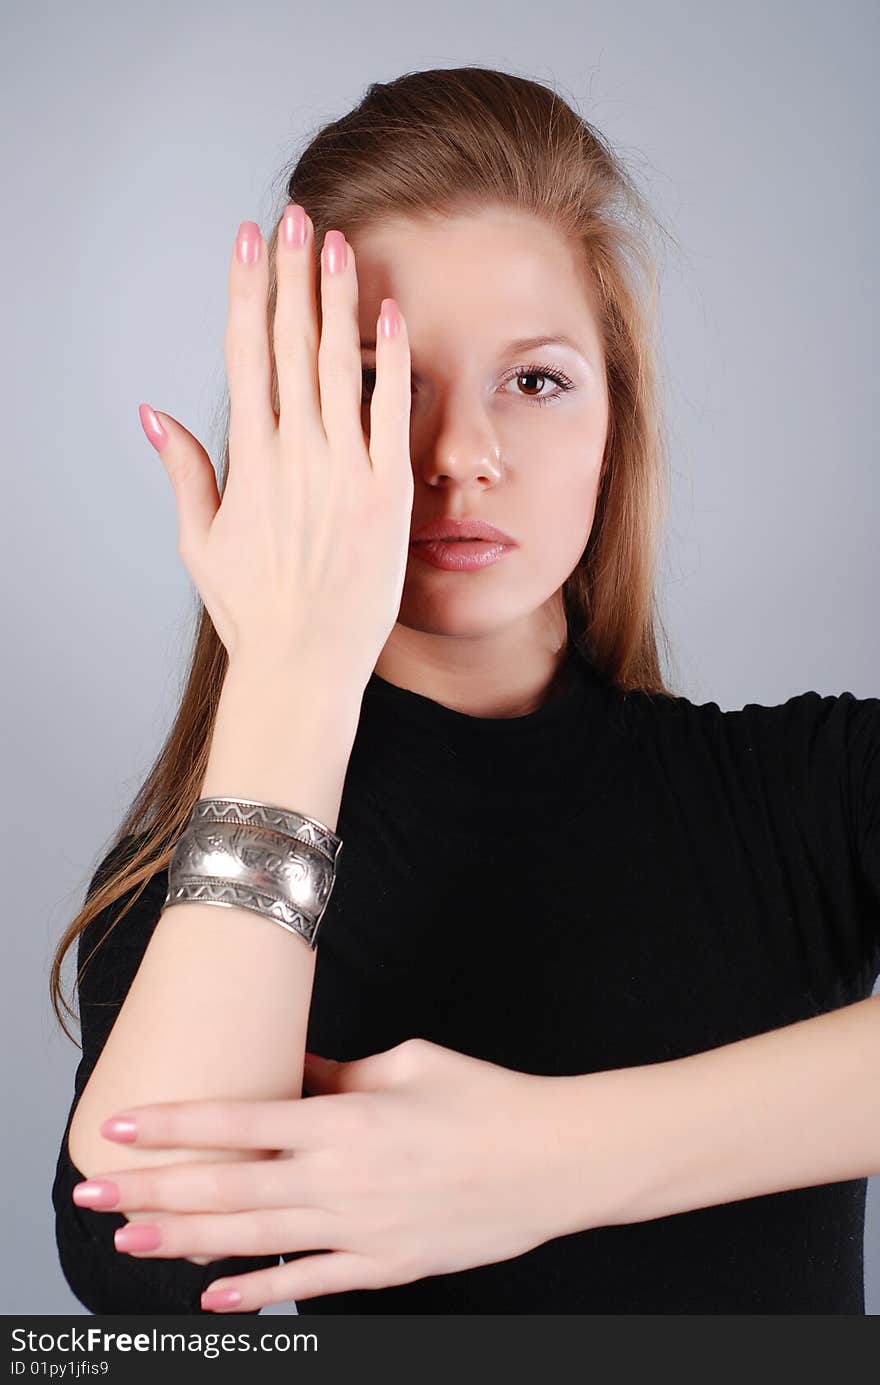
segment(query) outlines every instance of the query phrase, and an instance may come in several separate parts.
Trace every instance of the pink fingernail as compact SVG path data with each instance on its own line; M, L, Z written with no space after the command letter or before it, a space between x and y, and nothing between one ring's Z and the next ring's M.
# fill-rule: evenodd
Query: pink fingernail
M139 1222L129 1223L114 1232L114 1242L115 1248L121 1251L147 1251L156 1249L161 1245L162 1237L159 1227L154 1225Z
M107 1209L117 1205L120 1194L118 1185L112 1180L91 1180L79 1183L74 1187L72 1196L74 1201L77 1205L89 1208Z
M302 248L305 242L307 229L305 210L300 204L292 203L287 206L283 221L283 229L285 242L288 247L295 249Z
M243 264L254 264L258 261L260 254L261 233L258 224L252 221L243 221L239 227L236 239L236 252L239 262Z
M400 327L400 317L398 308L395 300L391 298L386 298L382 300L380 315L380 323L382 334L386 337L392 337L398 335Z
M134 1118L123 1116L106 1118L100 1127L100 1134L106 1138L129 1142L135 1140L137 1135L137 1128Z
M241 1301L241 1293L234 1289L222 1289L220 1290L205 1290L201 1296L200 1303L203 1309L220 1309L238 1305Z
M326 270L330 273L339 273L345 269L347 260L346 244L344 236L339 230L331 229L326 232L322 249L322 262Z
M147 438L157 451L167 442L167 434L153 409L147 403L141 403L139 407L139 415L141 423Z

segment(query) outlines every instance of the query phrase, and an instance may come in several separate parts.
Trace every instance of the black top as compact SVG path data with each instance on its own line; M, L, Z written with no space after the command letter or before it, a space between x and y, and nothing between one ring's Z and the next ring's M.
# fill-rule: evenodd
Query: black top
M868 998L880 970L880 699L806 692L772 707L751 703L740 710L614 689L586 664L533 714L509 718L474 718L372 675L364 697L337 826L344 843L334 889L320 931L306 1047L347 1061L418 1036L517 1070L560 1076L651 1063L706 1050ZM389 1288L335 1293L301 1301L299 1313L864 1313L863 1241L866 1178L766 1195L635 1223L569 1234L505 1261ZM76 1207L70 1193L82 1176L66 1155L70 1118L161 913L168 873L160 872L89 963L80 995L83 1050L52 1189L61 1267L75 1295L93 1313L200 1313L200 1293L214 1279L276 1264L277 1257L231 1258L200 1267L187 1260L140 1260L115 1251L113 1233L125 1217ZM80 938L80 962L111 920L102 913Z

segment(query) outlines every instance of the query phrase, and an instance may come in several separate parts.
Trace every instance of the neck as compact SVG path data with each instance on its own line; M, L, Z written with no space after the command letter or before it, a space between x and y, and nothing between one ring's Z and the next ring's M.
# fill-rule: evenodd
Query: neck
M426 635L397 625L375 664L375 672L386 681L472 716L494 718L516 717L529 714L560 695L569 682L572 665L567 637L560 640L558 630L525 653L504 638L490 646L478 640L455 640Z

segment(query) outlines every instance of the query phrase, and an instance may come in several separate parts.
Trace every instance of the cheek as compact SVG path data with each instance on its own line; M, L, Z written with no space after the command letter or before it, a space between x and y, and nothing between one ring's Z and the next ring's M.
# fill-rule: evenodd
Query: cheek
M520 412L516 432L507 436L508 456L515 459L515 469L522 488L518 508L529 535L543 537L558 549L557 562L562 566L574 564L582 553L591 532L607 435L607 405L604 399L588 398L575 407L564 400L555 414L553 405L543 409L534 406Z
M549 563L570 571L582 553L590 536L595 511L601 462L601 455L596 458L590 456L564 461L557 457L556 463L535 468L524 485L520 509L523 540L536 545L538 551L544 553Z

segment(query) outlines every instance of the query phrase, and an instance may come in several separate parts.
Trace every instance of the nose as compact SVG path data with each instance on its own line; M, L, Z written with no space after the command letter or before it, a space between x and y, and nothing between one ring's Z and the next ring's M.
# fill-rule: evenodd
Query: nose
M488 418L472 401L468 403L448 397L439 411L431 433L422 440L416 470L425 484L436 487L475 484L483 488L497 484L501 476L502 466L499 442Z

